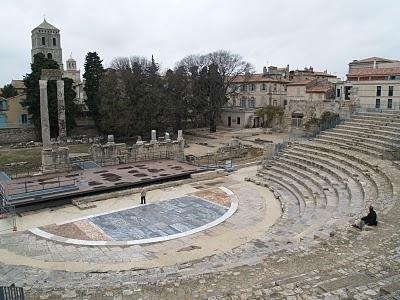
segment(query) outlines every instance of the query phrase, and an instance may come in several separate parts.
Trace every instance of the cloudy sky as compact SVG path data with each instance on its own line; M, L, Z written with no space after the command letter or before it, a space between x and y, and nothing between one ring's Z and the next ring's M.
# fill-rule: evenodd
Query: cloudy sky
M261 71L264 65L285 66L289 63L291 69L313 66L318 70L326 70L343 78L350 60L378 56L396 59L400 59L400 23L398 17L400 10L400 1L396 0L244 0L116 0L112 1L100 0L34 0L1 0L0 21L1 35L0 56L0 87L14 79L21 79L30 69L31 30L42 22L44 14L48 22L61 29L61 34L64 62L72 53L82 71L85 54L89 51L97 51L107 67L113 57L136 55L150 57L152 53L163 69L172 68L179 59L189 54L204 53L220 49L226 49L239 54L254 65L257 71Z

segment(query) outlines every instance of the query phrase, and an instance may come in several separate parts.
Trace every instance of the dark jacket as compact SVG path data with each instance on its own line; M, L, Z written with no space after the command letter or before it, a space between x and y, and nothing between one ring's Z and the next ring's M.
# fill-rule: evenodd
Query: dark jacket
M377 215L375 211L374 210L370 210L369 214L361 219L362 220L364 221L366 225L372 226L376 226L377 224Z

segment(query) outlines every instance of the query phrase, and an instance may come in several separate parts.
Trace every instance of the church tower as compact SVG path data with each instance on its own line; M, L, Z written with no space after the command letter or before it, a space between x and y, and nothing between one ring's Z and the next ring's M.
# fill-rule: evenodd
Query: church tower
M31 31L32 47L31 52L32 62L35 54L39 53L43 53L47 58L52 59L58 63L62 71L63 69L62 52L60 34L60 30L50 24L45 19L42 23Z
M66 65L66 69L64 72L64 77L71 78L74 82L76 84L80 83L80 70L77 69L76 62L72 57L72 54L71 57L67 60Z

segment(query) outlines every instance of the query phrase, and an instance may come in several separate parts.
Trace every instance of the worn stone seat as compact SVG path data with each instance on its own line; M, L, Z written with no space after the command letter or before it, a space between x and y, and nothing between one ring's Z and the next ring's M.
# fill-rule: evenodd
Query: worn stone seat
M297 175L310 181L316 187L316 191L321 197L324 203L317 203L317 207L336 207L338 201L337 192L330 183L321 178L312 171L316 171L306 167L305 167L298 163L289 159L279 156L277 160L274 161L274 164L284 169L286 168L290 171Z
M377 195L377 191L372 184L368 184L368 179L362 173L355 169L345 164L343 164L327 157L323 157L319 154L314 154L310 151L311 152L301 151L303 150L292 149L289 153L289 155L294 155L294 158L300 159L305 162L310 164L312 163L321 165L325 165L325 168L329 168L335 172L335 171L342 175L346 179L345 181L348 188L351 192L351 197L349 203L344 202L345 207L345 211L349 211L353 213L359 209L360 207L364 205L364 200L366 192L370 195Z
M355 117L348 121L346 122L354 122L363 124L367 124L373 126L378 126L387 127L385 126L399 128L400 126L400 122L396 121L389 120L385 119L373 120L366 119L366 118Z
M357 140L352 141L330 136L320 136L317 141L320 143L328 144L329 145L336 146L340 148L352 150L379 158L383 158L384 153L388 149L386 149L382 147L370 145L368 143L364 143L360 141L355 141Z
M397 131L387 131L375 129L365 128L360 127L352 126L341 125L341 127L336 127L334 132L338 132L346 134L359 135L371 138L379 139L383 140L387 142L395 142L400 143L400 133L397 129Z

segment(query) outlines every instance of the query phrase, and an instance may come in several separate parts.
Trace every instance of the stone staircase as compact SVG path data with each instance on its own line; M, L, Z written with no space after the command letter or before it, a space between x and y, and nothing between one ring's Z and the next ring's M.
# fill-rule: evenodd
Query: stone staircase
M269 188L282 203L283 217L266 235L273 238L281 240L294 241L317 238L321 236L329 237L336 229L345 227L356 218L365 213L368 206L373 205L380 214L388 212L398 195L400 186L399 165L389 160L383 160L392 152L400 149L400 113L360 113L335 128L323 132L315 139L292 143L288 146L278 155L263 163L256 177L249 179L257 184Z

